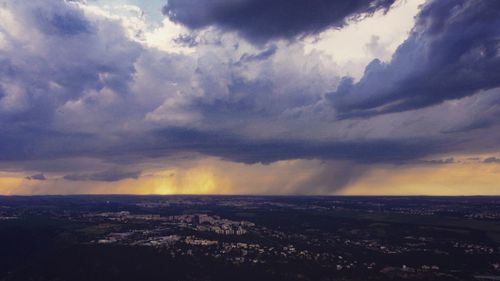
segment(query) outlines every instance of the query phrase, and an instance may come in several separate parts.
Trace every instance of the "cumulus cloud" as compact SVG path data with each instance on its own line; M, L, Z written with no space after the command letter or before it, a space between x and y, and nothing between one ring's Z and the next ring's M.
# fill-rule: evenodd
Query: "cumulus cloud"
M192 0L169 0L162 10L172 20L183 24L192 29L198 29L210 26L215 26L224 30L235 31L254 43L263 43L273 39L292 39L298 36L316 34L328 28L340 28L346 25L348 20L358 19L380 10L386 11L394 4L395 0L360 0L346 1L318 0L314 1L302 0L277 0L273 1L257 0L240 0L236 1L230 0L214 1Z
M388 64L375 59L366 67L364 75L357 84L350 76L344 78L335 92L328 95L341 118L365 116L416 109L440 103L447 100L457 99L474 94L481 90L491 89L500 86L500 81L496 74L500 69L499 41L500 33L500 3L496 1L466 0L457 1L451 0L429 1L425 4L417 17L415 26L409 37L396 51Z
M64 114L64 107L72 106L74 111L86 106L91 106L115 99L125 99L128 91L128 80L132 78L134 71L134 62L138 55L140 47L132 42L123 41L123 30L117 22L92 19L85 15L76 3L60 1L32 2L7 1L2 9L2 19L0 25L0 31L7 40L0 50L0 58L3 62L0 68L0 88L4 94L0 101L0 119L5 126L1 127L5 134L10 136L27 131L14 132L21 123L26 128L42 130L52 123L57 114Z

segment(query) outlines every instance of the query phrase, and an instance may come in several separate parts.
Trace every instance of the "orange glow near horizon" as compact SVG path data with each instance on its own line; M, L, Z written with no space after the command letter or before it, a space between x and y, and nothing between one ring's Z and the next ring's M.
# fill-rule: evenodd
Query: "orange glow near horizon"
M126 179L114 182L84 181L66 181L59 176L49 176L45 181L25 180L25 174L12 173L0 175L0 195L86 194L139 194L143 195L154 194L166 195L173 194L267 194L279 195L294 194L339 195L500 195L500 165L481 163L458 163L438 165L382 165L368 168L348 181L347 185L335 188L329 187L327 183L334 182L336 178L324 178L325 176L331 177L328 169L335 169L335 166L329 166L320 160L299 160L281 161L266 165L262 164L249 165L208 158L174 168L144 172L138 179ZM311 186L323 183L324 187Z
M435 196L458 195L500 195L500 165L484 164L451 164L446 165L415 167L407 169L377 169L373 170L354 184L341 191L340 194L347 195L426 195Z
M0 177L0 195L9 195L22 194L22 188L24 184L24 179L22 178L10 177Z

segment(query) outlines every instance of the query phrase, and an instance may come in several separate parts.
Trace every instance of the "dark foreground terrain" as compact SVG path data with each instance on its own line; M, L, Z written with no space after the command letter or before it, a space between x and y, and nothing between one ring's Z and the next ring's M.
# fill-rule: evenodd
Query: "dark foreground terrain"
M303 280L500 280L500 198L492 197L262 197L237 196L73 196L69 197L0 197L0 280L48 280L52 281L111 280Z

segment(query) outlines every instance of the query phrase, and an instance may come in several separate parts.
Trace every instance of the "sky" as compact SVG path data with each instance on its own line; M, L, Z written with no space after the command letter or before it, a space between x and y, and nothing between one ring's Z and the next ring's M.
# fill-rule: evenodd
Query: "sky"
M500 195L500 1L482 0L192 0L0 0L0 195L89 194L239 194L320 195Z

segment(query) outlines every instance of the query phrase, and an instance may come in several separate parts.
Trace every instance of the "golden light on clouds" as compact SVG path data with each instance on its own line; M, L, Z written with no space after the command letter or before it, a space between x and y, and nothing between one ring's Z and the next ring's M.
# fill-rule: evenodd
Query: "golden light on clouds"
M353 185L349 186L340 192L340 194L349 195L441 195L500 195L500 165L481 163L456 163L451 164L405 167L394 169L389 167L372 169L368 174L356 181Z
M149 192L149 188L145 187L145 193L166 194L211 194L228 193L229 183L221 176L217 176L214 170L210 167L196 167L188 170L167 170L150 176L155 187L153 192Z
M65 181L61 175L46 175L47 180L25 180L26 174L12 173L0 175L0 194L7 195L78 194L258 194L277 194L366 195L500 195L500 165L483 163L479 161L468 162L458 161L454 163L442 164L398 165L376 165L360 169L347 163L331 162L316 160L298 160L280 161L270 164L247 164L231 162L209 157L200 159L187 161L171 168L157 168L143 171L138 179L126 179L114 182L92 181Z
M22 189L24 181L23 178L9 177L0 177L0 194L5 195L11 195L22 192Z

